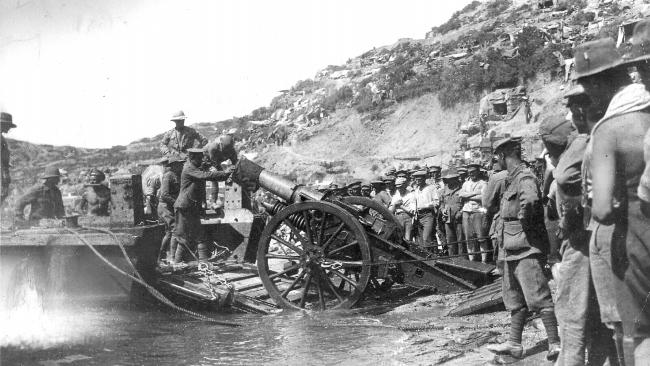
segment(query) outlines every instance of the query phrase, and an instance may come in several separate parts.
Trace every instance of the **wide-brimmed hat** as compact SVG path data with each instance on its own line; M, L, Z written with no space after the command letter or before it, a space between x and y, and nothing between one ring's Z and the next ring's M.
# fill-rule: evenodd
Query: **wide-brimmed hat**
M407 179L403 177L398 177L395 181L395 186L401 186L406 184L407 183Z
M428 173L424 170L417 170L411 174L412 177L416 177L425 178L427 174Z
M646 19L638 22L634 28L631 41L632 47L630 52L623 55L622 59L625 64L642 61L650 59L650 20Z
M597 40L586 42L577 46L574 51L575 72L572 78L575 80L600 73L617 67L621 65L622 60L621 56L616 48L614 40L610 38L604 38Z
M457 171L451 170L447 172L446 173L442 178L444 180L442 181L447 180L458 179L459 177Z
M467 173L468 170L467 167L463 166L461 166L457 168L457 172L460 174L461 173Z
M586 95L584 87L580 84L575 84L570 88L563 94L563 98L568 98L577 96L582 95Z
M172 121L183 121L187 118L182 110L178 110L180 111L175 112L170 119Z
M441 166L437 165L433 165L428 167L429 172L437 171L441 171L442 170Z
M41 176L42 179L44 179L56 177L60 177L61 175L59 169L55 167L51 166L46 168L44 172Z
M15 128L18 126L13 123L12 116L11 114L4 112L0 112L0 122L3 124L8 124L11 128Z
M520 137L508 137L497 141L494 146L494 152L496 152L502 148L506 147L508 145L513 144L520 145L521 143L522 138Z
M467 171L476 170L480 170L481 166L481 164L477 163L469 163L471 164L467 164Z
M349 184L348 184L346 188L351 189L356 188L360 188L362 183L360 182L362 181L354 181Z

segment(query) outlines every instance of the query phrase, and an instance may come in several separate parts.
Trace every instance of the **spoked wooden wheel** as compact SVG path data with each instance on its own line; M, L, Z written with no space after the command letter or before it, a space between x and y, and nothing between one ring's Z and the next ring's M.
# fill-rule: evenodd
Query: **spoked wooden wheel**
M257 265L260 277L268 293L278 306L285 308L321 310L351 308L362 296L370 277L371 252L365 230L355 217L341 208L331 203L318 201L309 201L290 205L275 214L265 228L260 239L257 255Z

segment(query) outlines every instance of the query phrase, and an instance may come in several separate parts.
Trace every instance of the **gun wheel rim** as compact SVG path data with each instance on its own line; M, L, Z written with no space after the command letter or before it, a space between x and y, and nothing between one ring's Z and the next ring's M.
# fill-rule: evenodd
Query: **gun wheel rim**
M274 215L263 231L257 254L257 264L260 277L270 297L282 308L291 309L326 310L351 308L361 298L370 278L371 251L365 230L355 217L334 204L318 201L309 201L291 205Z

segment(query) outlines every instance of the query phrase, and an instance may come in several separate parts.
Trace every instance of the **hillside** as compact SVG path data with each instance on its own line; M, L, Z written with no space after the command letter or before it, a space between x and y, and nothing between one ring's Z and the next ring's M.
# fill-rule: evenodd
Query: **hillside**
M536 135L538 122L549 116L563 113L561 93L569 84L573 45L600 37L619 38L619 27L648 14L648 5L637 1L611 1L561 0L557 3L519 0L489 0L473 2L453 15L448 22L432 28L423 39L402 39L391 45L375 48L349 60L343 65L330 65L317 72L313 79L299 81L265 106L256 109L248 115L224 121L199 123L193 126L211 140L224 130L234 133L240 150L267 168L303 182L327 180L347 181L353 177L367 179L381 174L388 166L409 167L417 163L450 165L454 161L488 157L492 139L505 134L520 134L527 137L526 152L529 158L541 151ZM43 166L56 165L68 171L73 181L91 166L136 172L159 157L158 145L162 134L108 149L86 149L40 145L11 140L13 173L16 181L28 184ZM273 133L280 135L285 132L288 140L282 147L274 144ZM526 123L526 104L530 106L530 123ZM624 36L628 36L632 26L622 27Z

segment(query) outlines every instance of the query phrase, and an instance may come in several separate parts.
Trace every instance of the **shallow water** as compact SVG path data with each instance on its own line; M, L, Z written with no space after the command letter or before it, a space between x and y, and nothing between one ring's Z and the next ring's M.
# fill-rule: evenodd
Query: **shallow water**
M217 319L239 322L243 327L230 328L190 319L182 314L157 310L136 310L122 303L78 306L40 314L17 314L9 320L5 315L0 323L0 341L3 346L0 359L2 365L63 365L67 364L80 365L266 365L321 365L342 364L369 365L402 364L397 358L405 344L406 334L396 328L382 324L381 316L367 315L358 311L315 313L298 312L267 316L234 314L218 315Z

